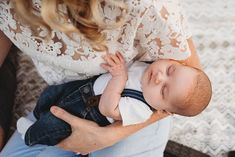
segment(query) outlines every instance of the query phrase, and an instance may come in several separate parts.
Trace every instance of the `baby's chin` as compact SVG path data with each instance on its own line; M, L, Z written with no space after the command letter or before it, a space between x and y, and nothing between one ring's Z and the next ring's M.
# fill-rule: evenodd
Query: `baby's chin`
M157 110L162 110L160 108L155 105L153 105L152 106L151 101L147 101L149 100L144 97L145 101L154 109ZM144 96L144 94L142 95Z

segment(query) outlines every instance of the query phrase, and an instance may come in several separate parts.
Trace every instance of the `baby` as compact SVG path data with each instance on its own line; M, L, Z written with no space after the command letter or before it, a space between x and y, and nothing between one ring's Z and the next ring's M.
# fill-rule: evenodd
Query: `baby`
M94 121L101 126L106 126L116 120L121 120L124 126L145 122L155 110L160 110L171 113L178 114L185 116L195 116L204 110L210 101L212 92L210 81L205 73L200 70L186 66L172 60L158 60L150 64L143 62L136 61L127 69L125 63L123 56L119 53L114 54L109 54L103 57L106 62L100 65L110 73L105 74L85 80L74 81L60 85L49 86L41 95L37 103L34 114L38 121L34 123L25 118L18 119L17 128L24 138L27 145L31 146L37 144L55 145L71 134L71 129L70 125L54 116L50 111L50 107L54 105L60 106L72 114L82 118Z

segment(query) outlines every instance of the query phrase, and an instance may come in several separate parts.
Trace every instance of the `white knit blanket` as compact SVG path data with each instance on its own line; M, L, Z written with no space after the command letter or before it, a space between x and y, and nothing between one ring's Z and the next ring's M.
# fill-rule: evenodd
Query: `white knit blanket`
M187 118L178 116L174 116L173 124L170 139L208 154L212 157L227 157L227 152L230 150L235 150L235 0L213 0L209 1L201 0L183 0L185 11L188 16L197 49L204 68L206 72L209 76L212 82L213 88L213 95L212 100L208 108L201 114L193 118Z

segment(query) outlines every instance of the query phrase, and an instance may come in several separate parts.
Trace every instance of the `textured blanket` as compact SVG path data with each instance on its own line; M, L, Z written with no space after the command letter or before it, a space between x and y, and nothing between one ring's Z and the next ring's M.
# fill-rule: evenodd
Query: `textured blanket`
M188 118L177 116L174 117L173 125L170 139L191 147L206 153L213 157L226 157L229 150L235 150L235 9L235 0L213 0L209 1L201 0L183 0L185 11L188 16L196 46L204 69L211 79L213 87L213 95L212 100L208 108L201 114L193 118Z

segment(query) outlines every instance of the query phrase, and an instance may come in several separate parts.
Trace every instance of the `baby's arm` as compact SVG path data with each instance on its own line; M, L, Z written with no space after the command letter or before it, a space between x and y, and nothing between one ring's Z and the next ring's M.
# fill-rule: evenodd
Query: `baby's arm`
M110 54L104 56L104 60L107 62L100 65L106 70L109 71L112 76L111 80L108 83L101 97L99 104L99 109L102 114L108 117L112 118L116 120L121 120L121 117L118 106L122 92L125 87L126 82L128 78L126 66L125 68L125 62L123 57L119 52L115 54L116 55Z

